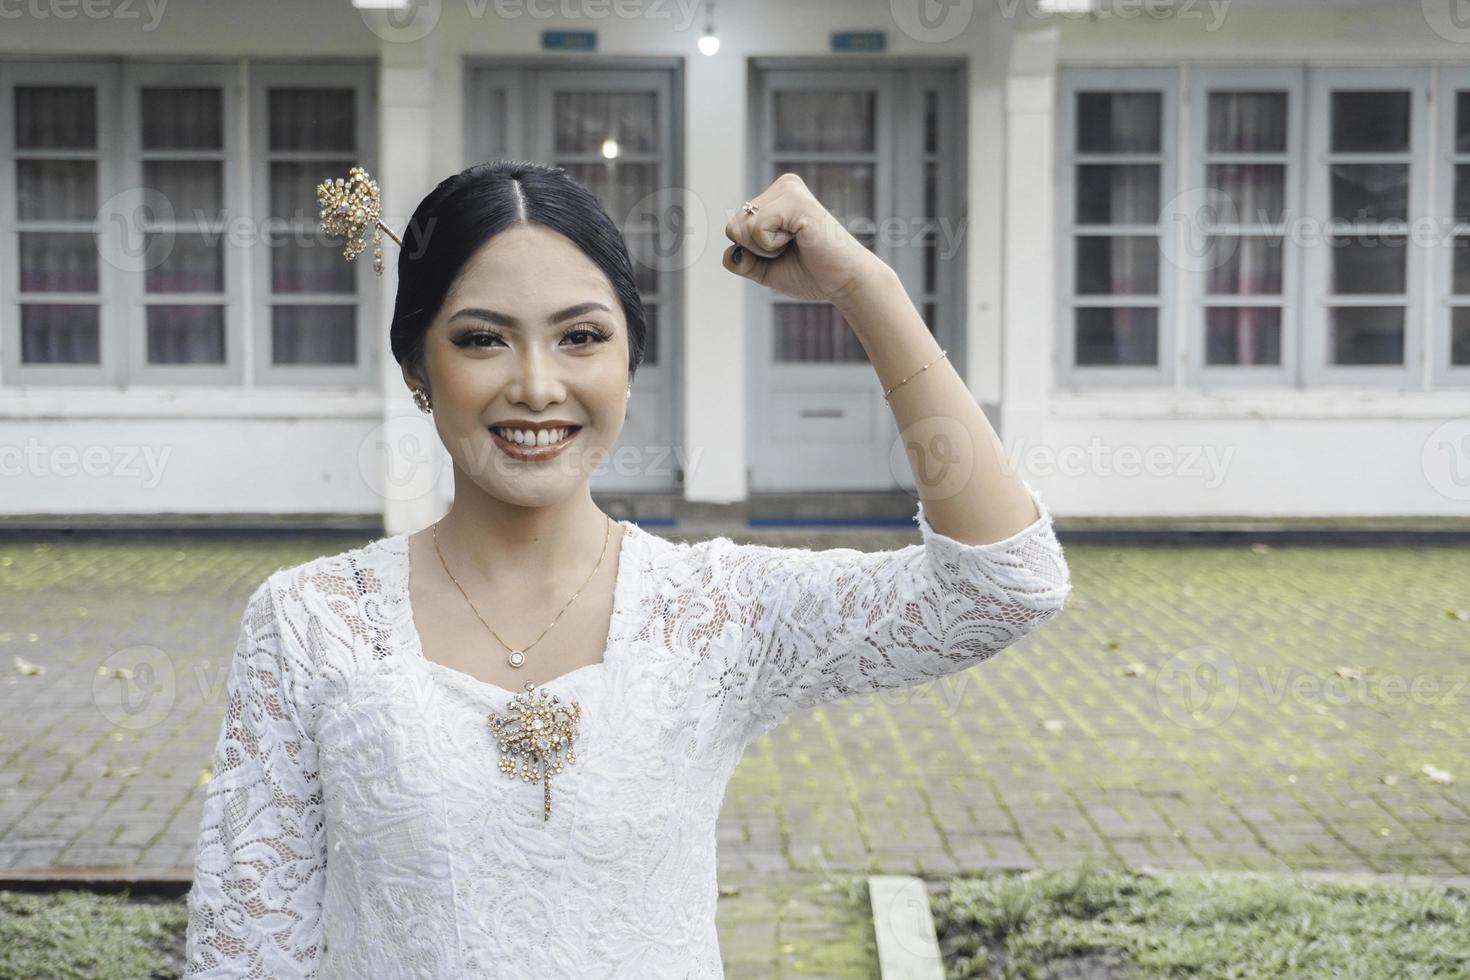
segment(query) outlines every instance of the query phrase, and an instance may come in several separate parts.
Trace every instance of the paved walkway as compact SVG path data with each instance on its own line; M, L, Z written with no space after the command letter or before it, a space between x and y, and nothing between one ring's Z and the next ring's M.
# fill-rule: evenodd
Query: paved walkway
M871 938L854 885L869 871L928 874L1068 865L1089 851L1105 863L1181 868L1318 870L1470 876L1470 548L1122 548L1069 545L1075 588L1065 615L992 662L924 687L831 705L791 719L751 747L730 785L720 825L721 931L730 976L867 975ZM0 875L52 871L189 877L199 817L199 784L223 716L222 684L244 601L255 584L279 567L358 544L362 538L303 536L273 542L247 538L211 542L0 544ZM916 534L779 532L758 540L812 546L894 547L918 541ZM109 667L134 669L130 703Z

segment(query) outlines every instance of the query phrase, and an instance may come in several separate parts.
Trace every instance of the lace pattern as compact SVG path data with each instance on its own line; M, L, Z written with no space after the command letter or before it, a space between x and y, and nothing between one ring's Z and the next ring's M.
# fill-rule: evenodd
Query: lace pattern
M186 942L186 977L723 976L717 935L715 826L729 777L749 743L797 711L854 694L923 683L983 662L1059 613L1071 588L1068 568L1045 506L1033 491L1040 518L1006 541L974 547L936 533L918 507L922 543L879 553L738 545L723 537L695 543L670 543L627 522L618 592L603 664L548 681L549 690L580 699L586 709L577 762L554 778L552 820L543 821L540 785L505 779L484 715L505 707L511 692L450 672L415 654L406 533L276 572L249 598L227 684L227 709L204 802Z

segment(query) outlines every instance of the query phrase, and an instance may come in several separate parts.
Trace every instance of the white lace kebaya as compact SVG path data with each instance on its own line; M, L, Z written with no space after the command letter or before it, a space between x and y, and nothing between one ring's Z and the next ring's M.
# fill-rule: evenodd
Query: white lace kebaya
M1070 591L1070 572L1044 503L1028 485L1041 517L1001 543L971 546L935 532L917 506L922 542L886 552L737 545L727 538L676 544L625 521L605 660L573 670L543 686L584 706L575 763L556 776L554 812L544 819L542 784L505 776L486 715L504 712L513 693L424 658L410 605L407 532L273 573L249 598L227 684L227 709L206 791L186 935L186 977L324 978L722 977L716 925L716 822L728 780L748 744L796 711L861 693L916 685L978 665L1057 615Z

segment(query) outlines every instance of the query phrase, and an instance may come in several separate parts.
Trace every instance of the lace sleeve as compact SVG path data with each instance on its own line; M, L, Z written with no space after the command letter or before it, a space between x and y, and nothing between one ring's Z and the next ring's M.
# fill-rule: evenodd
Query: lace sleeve
M794 711L855 694L920 684L983 662L1059 613L1071 588L1069 569L1042 498L1026 485L1040 515L1035 522L1003 541L972 546L934 531L919 504L916 518L924 543L872 554L848 548L813 551L758 546L741 549L739 574L758 598L758 613L734 663L727 665L724 692L742 701L736 722L744 745L769 730Z
M322 946L321 907L325 890L326 841L316 747L308 723L308 666L288 652L269 579L254 592L247 605L226 683L227 711L213 758L213 775L207 787L192 886L187 898L186 978L309 978L315 975Z

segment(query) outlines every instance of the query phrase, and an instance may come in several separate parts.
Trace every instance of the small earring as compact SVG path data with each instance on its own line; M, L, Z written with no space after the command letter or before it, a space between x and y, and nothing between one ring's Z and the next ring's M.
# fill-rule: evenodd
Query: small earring
M431 413L430 401L425 389L416 387L413 391L413 398L415 403L420 410L425 413Z

